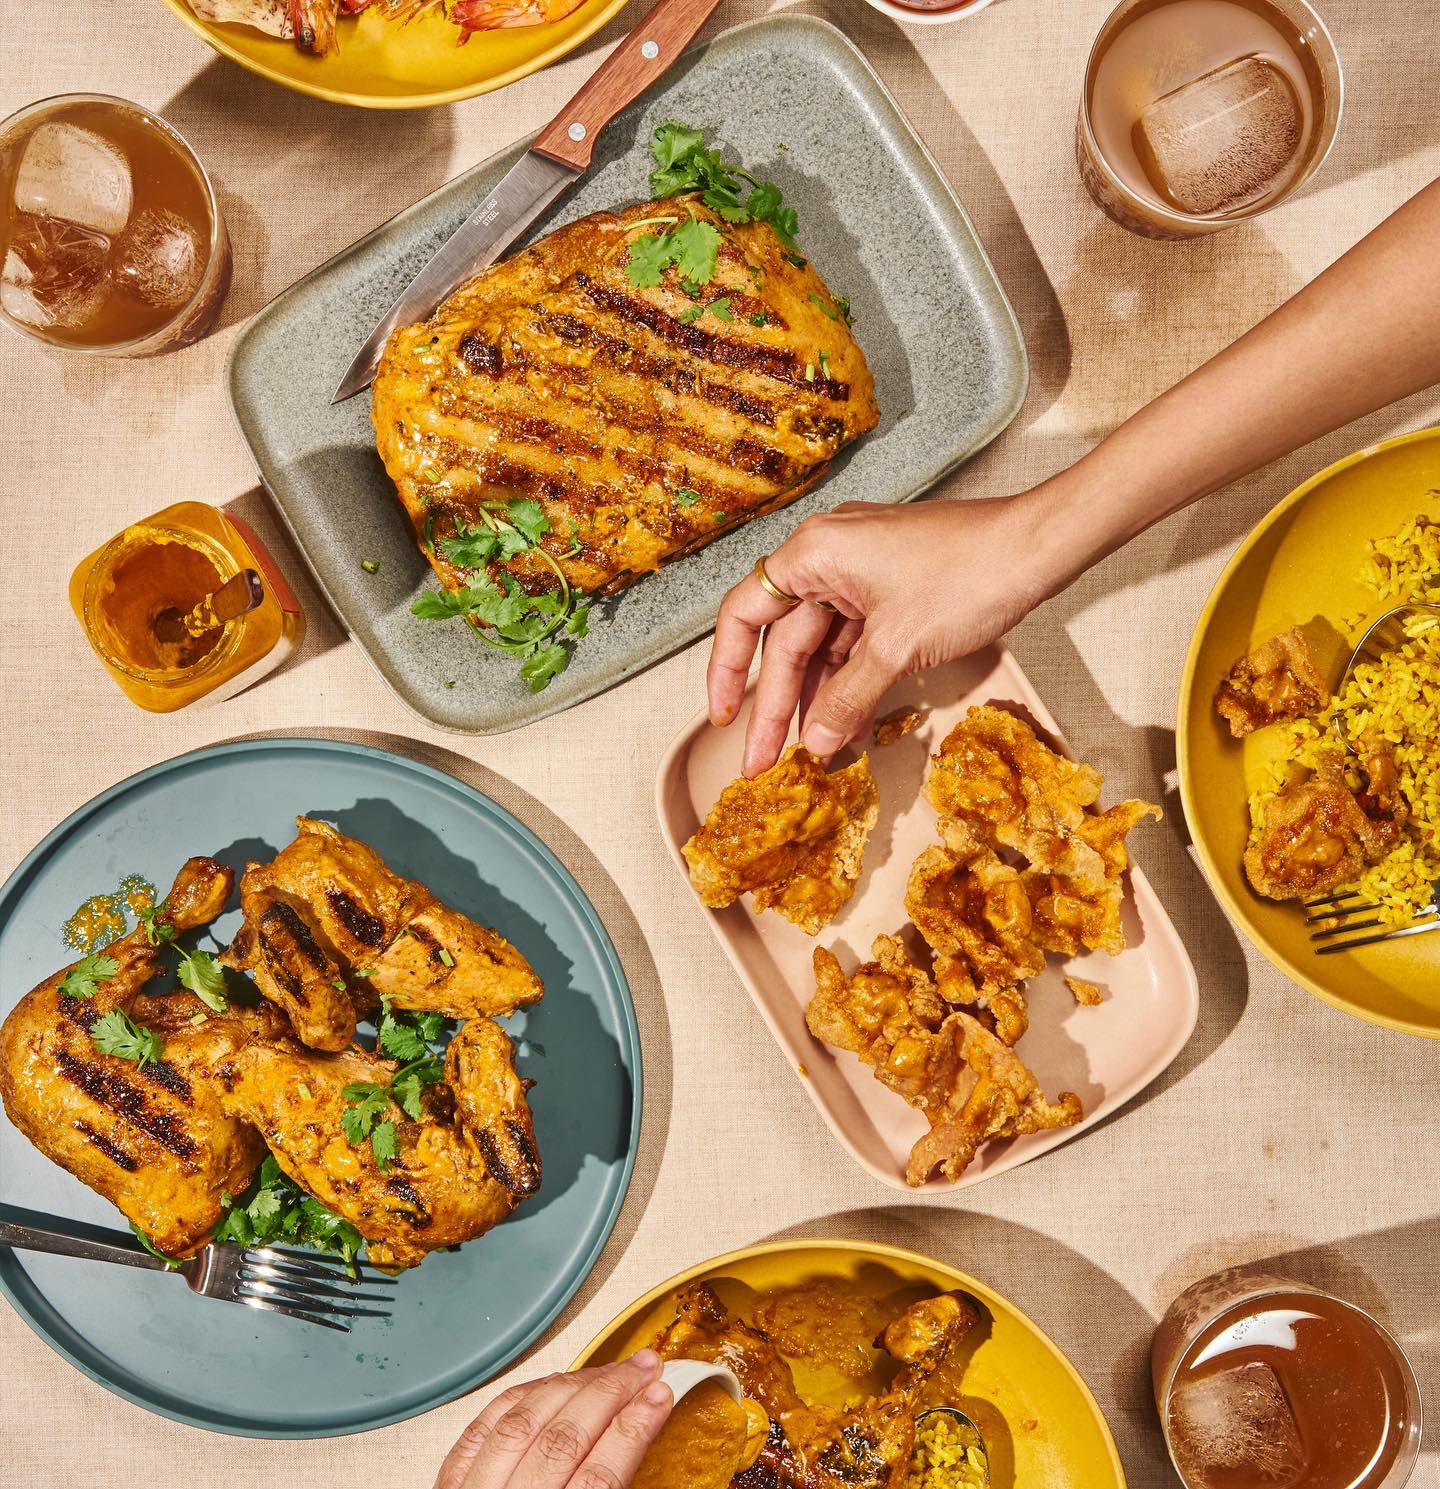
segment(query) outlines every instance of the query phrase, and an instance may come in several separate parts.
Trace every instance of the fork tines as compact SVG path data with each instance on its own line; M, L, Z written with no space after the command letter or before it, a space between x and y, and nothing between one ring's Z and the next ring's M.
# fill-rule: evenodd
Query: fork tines
M1378 914L1380 905L1363 899L1356 891L1347 891L1306 902L1306 925L1321 929L1312 929L1310 939L1318 944L1313 948L1316 954L1323 955L1440 929L1440 905L1435 901L1416 913L1409 925L1377 930L1375 934L1359 935L1355 933L1373 930L1384 925ZM1369 919L1355 919L1367 914Z
M394 1285L397 1279L356 1263L356 1278L341 1263L330 1265L313 1257L268 1246L247 1248L241 1255L234 1291L236 1300L255 1308L276 1312L343 1332L349 1332L349 1321L357 1317L389 1317L391 1310L361 1307L360 1303L389 1303L394 1295L360 1290L358 1285Z

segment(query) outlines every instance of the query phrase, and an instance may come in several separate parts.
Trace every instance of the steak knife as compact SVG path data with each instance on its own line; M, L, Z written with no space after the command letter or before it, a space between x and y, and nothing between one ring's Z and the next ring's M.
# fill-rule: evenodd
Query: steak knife
M493 264L566 188L579 179L591 165L596 138L606 124L668 70L721 0L659 0L642 22L615 49L479 205L443 243L391 306L357 353L333 395L332 404L346 400L370 384L392 330L425 318L457 285Z

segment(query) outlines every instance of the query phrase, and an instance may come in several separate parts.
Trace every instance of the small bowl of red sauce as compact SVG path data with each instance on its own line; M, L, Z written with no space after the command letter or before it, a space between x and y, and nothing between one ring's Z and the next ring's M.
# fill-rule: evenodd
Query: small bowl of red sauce
M872 7L902 24L923 25L939 25L967 18L987 8L994 0L867 0Z

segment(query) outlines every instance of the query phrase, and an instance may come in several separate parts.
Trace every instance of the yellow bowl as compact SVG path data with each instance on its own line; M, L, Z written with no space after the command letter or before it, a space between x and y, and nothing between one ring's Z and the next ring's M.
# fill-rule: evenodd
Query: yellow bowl
M1373 618L1391 605L1377 602L1361 581L1366 540L1389 535L1423 509L1440 515L1440 428L1399 437L1339 460L1297 488L1252 531L1220 576L1202 613L1183 676L1177 726L1177 756L1184 809L1200 862L1219 900L1260 951L1295 982L1348 1013L1410 1034L1440 1038L1440 935L1404 938L1324 957L1315 955L1299 906L1264 900L1250 889L1241 867L1249 829L1248 800L1278 756L1280 730L1265 730L1235 741L1212 705L1217 686L1236 659L1257 643L1290 626L1323 617L1336 626L1360 612ZM1356 636L1346 635L1331 656L1316 659L1333 683Z
M559 23L475 33L462 46L457 42L462 33L436 10L404 23L385 19L379 6L338 22L339 47L323 58L300 51L293 43L244 26L214 23L198 17L185 0L164 0L180 19L218 52L276 83L329 101L371 108L400 109L445 104L503 87L563 57L616 15L628 0L589 0Z
M1111 1433L1090 1390L1056 1345L1018 1309L976 1279L925 1256L895 1247L857 1242L805 1240L766 1243L723 1255L669 1279L629 1306L586 1347L571 1368L617 1360L648 1344L674 1317L674 1294L685 1285L700 1280L715 1283L723 1299L741 1315L753 1294L821 1278L844 1278L877 1298L914 1288L917 1298L937 1290L963 1289L989 1311L988 1329L965 1365L962 1398L952 1403L970 1415L987 1439L994 1489L1011 1489L1017 1485L1044 1485L1046 1489L1125 1489L1124 1473ZM835 1376L827 1393L824 1375L802 1376L797 1369L797 1382L807 1399L839 1406L854 1386Z

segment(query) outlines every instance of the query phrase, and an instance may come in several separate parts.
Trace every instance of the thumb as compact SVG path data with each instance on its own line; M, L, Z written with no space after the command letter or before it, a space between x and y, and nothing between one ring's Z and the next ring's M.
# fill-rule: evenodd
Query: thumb
M899 655L866 630L846 663L818 689L802 728L802 742L811 753L822 759L830 757L865 728L885 693L908 670Z

